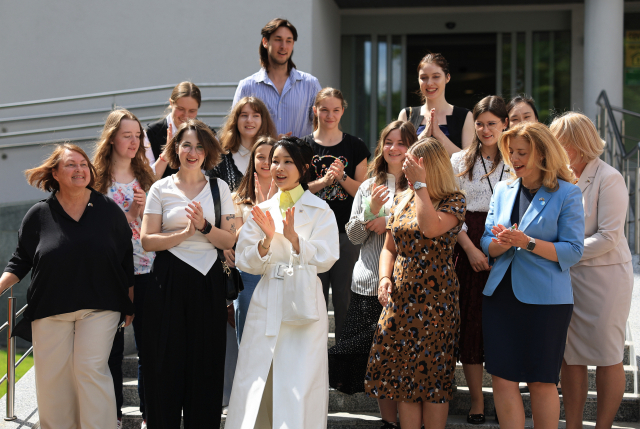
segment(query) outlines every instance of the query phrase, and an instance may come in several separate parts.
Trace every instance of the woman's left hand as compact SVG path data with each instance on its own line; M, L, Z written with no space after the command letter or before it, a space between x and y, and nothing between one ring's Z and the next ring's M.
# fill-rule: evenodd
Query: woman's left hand
M424 182L426 179L426 171L424 167L424 162L422 158L418 159L412 154L407 153L402 169L408 181L412 183L420 182Z
M525 234L521 230L517 229L517 224L513 224L513 228L506 228L501 232L497 236L500 241L508 245L522 248L526 248L529 242L529 237Z
M191 202L185 209L187 212L187 218L190 219L197 230L202 230L205 225L205 220L202 208L199 202Z
M331 165L328 170L333 173L334 176L338 182L342 182L342 179L344 174L344 170L345 166L344 165L339 159L336 159Z
M298 235L294 228L294 219L295 207L290 207L292 208L287 209L285 215L285 219L283 219L283 234L285 238L293 244L298 243Z

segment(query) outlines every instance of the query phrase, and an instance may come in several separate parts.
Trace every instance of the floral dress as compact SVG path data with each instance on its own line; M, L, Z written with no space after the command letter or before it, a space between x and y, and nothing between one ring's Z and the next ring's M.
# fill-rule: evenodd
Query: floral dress
M387 227L391 232L398 252L394 266L393 279L395 286L387 305L382 311L374 337L365 378L365 390L368 395L381 399L389 399L405 402L422 402L443 403L452 399L452 390L457 356L460 321L459 298L459 285L454 269L453 250L457 240L457 235L464 221L466 206L465 196L461 193L454 193L443 199L437 210L455 215L459 221L458 225L440 236L432 239L424 236L418 229L414 195L400 213L394 213L397 198L390 214Z

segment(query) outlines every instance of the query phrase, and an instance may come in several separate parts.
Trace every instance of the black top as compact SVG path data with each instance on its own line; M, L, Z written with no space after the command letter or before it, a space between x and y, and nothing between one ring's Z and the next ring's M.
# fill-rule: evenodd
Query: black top
M152 151L156 160L158 159L163 149L167 142L167 135L168 125L166 117L158 121L147 125L146 132L147 137L149 140ZM171 168L167 165L162 177L163 178L168 176L177 172L179 170ZM210 127L214 135L216 134L215 128ZM173 130L174 134L178 131L177 130Z
M134 313L134 307L128 296L129 287L134 285L132 233L123 211L112 199L92 189L90 199L80 220L76 221L67 214L53 193L48 199L36 203L26 214L19 230L18 245L4 272L13 273L21 280L33 269L31 283L27 292L27 308L24 314L25 320L34 320L85 309L108 310L130 315Z
M523 216L527 210L534 196L527 188L520 184L520 189L516 197L510 220L512 225L516 224L520 225Z
M356 168L363 160L368 159L371 154L363 141L356 137L343 132L343 140L334 146L326 147L315 142L312 133L302 139L310 144L315 154L312 161L311 174L310 181L314 181L324 176L331 165L336 159L340 159L345 166L344 170L350 178L354 179ZM340 233L345 233L345 226L349 219L354 198L340 185L340 180L338 182L324 188L315 194L319 197L326 201L334 212Z
M453 106L453 110L452 115L447 115L446 117L447 123L439 126L446 125L448 131L448 135L445 131L445 134L457 147L462 148L462 132L465 120L470 110L457 106ZM408 107L404 109L406 114L407 120L411 122L417 131L425 117L420 114L422 106L417 106L415 107Z
M206 174L211 177L219 178L227 183L231 192L235 192L239 186L243 178L244 174L240 172L233 159L231 151L223 155L221 161L217 166L210 170L208 170Z

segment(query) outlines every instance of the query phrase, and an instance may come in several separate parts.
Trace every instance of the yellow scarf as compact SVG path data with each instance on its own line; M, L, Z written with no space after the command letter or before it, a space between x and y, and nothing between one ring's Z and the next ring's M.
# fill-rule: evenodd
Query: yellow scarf
M286 216L286 210L294 206L297 201L301 198L304 193L304 190L300 184L294 188L288 191L281 191L280 195L280 199L279 208L281 212L282 217L285 218Z

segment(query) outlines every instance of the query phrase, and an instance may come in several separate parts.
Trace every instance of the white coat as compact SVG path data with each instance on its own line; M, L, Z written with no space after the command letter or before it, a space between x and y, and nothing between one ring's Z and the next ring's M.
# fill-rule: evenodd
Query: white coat
M264 234L252 217L243 225L236 248L236 265L241 271L263 276L253 293L244 328L225 428L230 429L323 429L327 427L328 400L328 360L327 355L328 317L320 280L316 277L316 298L320 320L306 325L282 324L282 280L274 277L274 263L288 263L293 250L291 243L283 236L282 216L279 209L280 191L275 196L259 205L262 210L270 212L275 222L276 232L266 256L262 259L257 251ZM339 233L334 213L325 202L306 190L295 206L294 228L298 235L303 263L316 266L318 273L327 272L339 257ZM264 389L271 368L272 395Z

